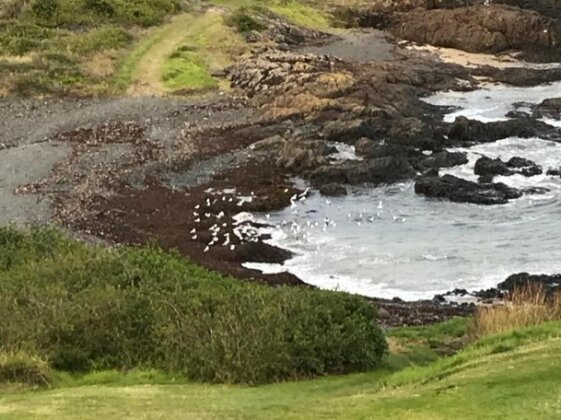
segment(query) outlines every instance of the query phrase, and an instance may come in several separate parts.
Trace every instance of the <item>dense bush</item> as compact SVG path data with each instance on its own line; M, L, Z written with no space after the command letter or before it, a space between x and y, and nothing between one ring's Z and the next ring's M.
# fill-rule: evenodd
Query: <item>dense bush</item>
M259 383L318 375L366 370L376 366L386 350L385 338L375 324L375 308L360 298L348 294L300 288L272 288L223 277L191 264L182 257L155 249L124 248L113 250L92 247L62 238L59 233L48 230L34 230L24 233L5 228L0 230L0 350L16 348L35 352L48 360L54 368L73 371L100 369L156 368L184 374L192 379L212 382Z

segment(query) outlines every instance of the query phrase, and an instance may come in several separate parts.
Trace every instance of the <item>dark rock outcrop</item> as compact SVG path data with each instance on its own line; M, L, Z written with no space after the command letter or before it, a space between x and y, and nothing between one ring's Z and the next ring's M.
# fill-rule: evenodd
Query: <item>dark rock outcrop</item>
M510 276L504 281L498 284L498 289L511 292L517 288L535 284L536 285L543 285L543 286L547 292L551 292L561 289L561 274L549 275L542 274L538 275L524 272L522 273L514 274Z
M507 165L498 158L494 159L483 156L477 160L474 167L474 172L476 175L485 176L483 177L491 176L491 177L499 175L512 175L513 172L509 169Z
M356 185L363 184L371 184L375 185L391 183L413 178L416 174L415 170L407 160L397 157L385 157L363 162L349 162L339 165L325 165L318 168L310 174L310 180L314 185L319 186L326 184L333 183Z
M472 120L460 115L449 127L448 132L448 141L450 144L469 145L479 143L486 143L510 137L516 137L525 138L538 137L553 140L561 140L561 130L542 122L527 118L522 118L486 123L476 120Z
M500 183L480 184L462 179L451 175L445 175L441 177L435 176L428 176L420 178L415 184L415 192L430 198L444 199L455 202L470 203L486 205L503 204L507 203L511 199L515 199L521 197L524 192Z
M474 167L474 173L481 176L485 180L489 180L496 176L509 176L517 173L529 177L541 174L542 170L535 162L521 157L513 157L507 162L503 162L500 158L493 159L483 156L477 160Z
M518 173L528 177L539 175L543 173L542 168L534 162L528 159L523 158L519 157L512 157L506 164L514 173Z
M411 41L438 46L461 49L466 51L477 52L496 53L511 49L526 50L537 50L544 49L552 51L558 48L561 43L561 30L555 20L532 11L499 4L486 5L448 9L425 10L417 9L404 14L390 27L391 31L397 36Z
M467 154L460 152L450 152L445 150L445 151L435 153L422 159L419 163L422 167L429 169L447 168L465 164L469 163L468 162Z
M551 98L543 101L533 110L532 116L535 118L544 118L561 119L561 98Z

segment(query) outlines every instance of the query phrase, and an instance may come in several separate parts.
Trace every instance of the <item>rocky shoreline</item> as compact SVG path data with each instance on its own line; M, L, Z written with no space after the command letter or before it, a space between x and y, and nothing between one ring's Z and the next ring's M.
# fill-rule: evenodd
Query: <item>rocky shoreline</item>
M522 157L505 162L482 157L477 166L478 182L466 181L450 175L440 175L438 170L467 163L466 154L447 150L516 136L523 138L538 137L561 143L561 129L540 119L561 119L560 99L553 97L524 111L513 112L510 120L486 123L461 117L450 123L441 119L448 109L426 103L421 99L439 90L474 91L482 81L527 86L561 80L561 68L468 66L442 61L438 56L406 47L411 42L463 49L478 53L508 53L513 57L542 62L561 61L561 6L545 0L528 5L513 1L494 2L489 7L478 1L414 1L406 2L376 2L372 8L340 12L348 25L369 28L336 36L303 29L285 23L272 25L267 37L274 45L260 46L225 72L237 95L218 94L203 100L143 98L70 98L39 100L1 99L0 108L7 119L1 124L0 161L29 162L29 153L50 156L50 169L35 173L33 167L26 168L15 192L0 207L18 206L24 221L51 220L82 236L111 243L154 244L177 251L208 268L246 279L276 285L307 286L292 273L268 274L242 267L243 262L281 263L291 257L291 253L268 244L253 221L241 219L239 213L268 212L281 209L309 193L293 185L292 177L303 178L325 195L344 195L350 186L373 186L414 180L416 192L432 198L487 205L501 205L524 194L543 194L539 188L515 189L493 181L493 176L520 173L531 176L546 172L559 175L560 168L542 168ZM439 297L431 301L415 302L373 299L382 309L382 324L389 326L428 323L473 312L472 304L441 304ZM332 162L333 141L353 146L360 160ZM49 210L35 209L29 200L35 196L49 202ZM352 48L355 55L345 58L334 54ZM375 57L365 52L371 49L384 52ZM376 27L386 32L370 32Z

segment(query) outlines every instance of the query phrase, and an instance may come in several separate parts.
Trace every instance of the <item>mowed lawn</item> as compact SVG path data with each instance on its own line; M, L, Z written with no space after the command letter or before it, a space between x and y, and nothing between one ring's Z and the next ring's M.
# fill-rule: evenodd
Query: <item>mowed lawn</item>
M561 418L561 323L555 322L505 335L485 338L453 356L440 359L425 367L413 367L394 373L389 369L382 369L377 372L255 387L189 384L128 384L125 377L98 376L99 385L79 385L43 391L7 391L0 398L0 418L5 419L298 419L555 419Z

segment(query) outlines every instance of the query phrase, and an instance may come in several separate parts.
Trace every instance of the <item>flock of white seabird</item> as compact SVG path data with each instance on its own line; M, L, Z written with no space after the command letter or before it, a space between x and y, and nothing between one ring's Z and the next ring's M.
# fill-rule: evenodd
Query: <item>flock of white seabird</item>
M236 248L230 233L224 232L224 228L228 227L228 223L220 223L226 214L222 211L214 215L211 210L213 205L220 201L233 203L237 199L236 205L242 207L246 203L251 203L255 197L255 193L251 192L248 196L231 196L224 195L220 198L206 198L204 203L195 205L193 213L195 223L200 223L202 219L214 218L215 222L209 229L212 238L206 245L204 252L208 252L214 246L228 247L233 252ZM330 228L337 226L336 222L325 215L322 220L308 220L300 223L294 220L290 222L283 220L273 228L281 230L287 229L294 236L302 235L302 239L307 239L310 235L309 230L320 228L325 232ZM255 220L250 213L243 212L234 217L233 228L233 233L241 243L257 242L262 232L252 224ZM364 223L371 223L382 218L384 205L379 201L375 215L362 212L354 215L348 212L347 218L360 226ZM290 207L292 215L297 215L299 211L299 206L308 198L310 189L306 188L302 193L297 193L290 197ZM393 222L404 223L407 219L400 215L392 214ZM194 227L190 232L191 239L198 240L199 234ZM227 191L217 193L209 190L208 193L221 195ZM270 214L265 214L265 219L270 220ZM326 200L327 205L331 204L331 200ZM228 194L236 192L228 190Z
M221 195L223 197L213 198L206 198L204 203L196 205L193 210L194 223L200 224L203 219L214 219L215 223L207 230L211 233L211 239L206 245L204 249L205 254L214 246L220 246L225 247L235 252L236 246L233 242L230 232L224 232L228 226L228 222L222 222L225 216L224 210L214 214L211 208L220 201L225 202L232 203L237 200L236 206L241 207L246 203L251 203L255 197L255 193L252 191L249 196L234 196L222 195L235 193L235 189L231 190L225 190L221 192L215 192L212 188L204 192L215 195ZM259 237L259 231L248 222L254 219L247 213L250 217L235 219L233 233L242 242L257 242ZM200 234L195 227L190 232L191 240L197 240Z
M299 240L307 240L314 237L312 231L320 229L325 232L329 229L337 226L336 222L330 218L328 214L315 219L299 220L284 219L273 228L284 231L294 239ZM384 206L382 201L379 201L374 213L366 210L347 213L347 220L351 223L361 226L366 223L373 223L384 218ZM304 201L308 195L306 191L305 195L296 195L291 197L291 213L298 216L300 208L298 208L299 200ZM397 213L391 212L391 217L395 223L404 223L408 219L400 212ZM328 206L333 203L328 199L324 201ZM271 217L267 214L266 218L267 220Z
M225 216L224 210L214 215L211 210L212 206L219 202L218 198L211 199L207 197L204 203L195 205L193 212L194 219L194 223L200 224L203 218L207 219L214 218L216 222L208 229L211 234L211 240L207 244L204 250L205 253L209 251L211 247L220 244L222 246L227 247L232 251L236 250L236 245L232 243L229 231L224 233L224 228L229 227L227 222L220 223ZM195 227L189 232L192 240L197 240L199 237L199 233ZM234 198L232 197L228 197L224 195L221 199L222 202L233 202Z

